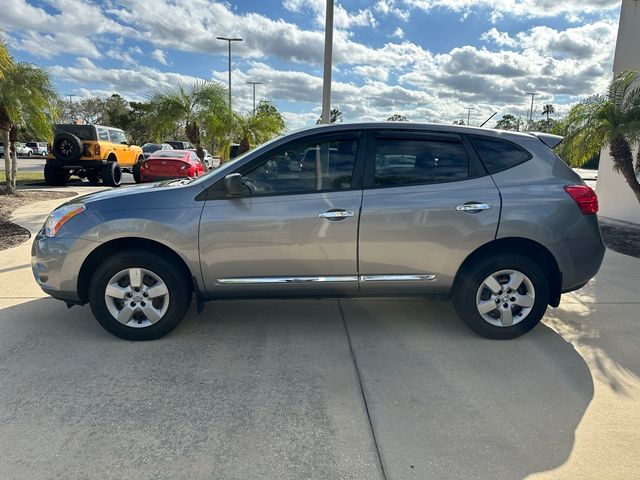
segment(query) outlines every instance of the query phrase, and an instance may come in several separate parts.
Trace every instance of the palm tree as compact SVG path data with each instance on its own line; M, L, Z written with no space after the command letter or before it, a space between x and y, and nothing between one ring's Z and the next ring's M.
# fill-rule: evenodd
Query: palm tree
M555 107L551 104L547 104L543 107L541 115L546 115L547 124L549 121L549 115L555 113Z
M30 131L42 139L51 140L52 134L52 125L57 115L56 107L58 98L54 90L46 70L29 63L14 63L10 61L0 81L0 130L3 135L6 179L8 192L15 192L17 163L15 140L18 128L27 125ZM13 157L10 162L11 153Z
M189 88L179 85L175 88L154 92L149 96L151 116L151 122L156 141L160 141L162 136L174 131L183 126L186 137L193 145L205 169L204 154L202 144L203 128L209 117L229 110L226 100L227 90L220 83L212 81L199 81Z
M567 134L565 138L567 149L571 154L568 162L574 166L581 166L593 156L599 153L605 145L609 145L610 153L613 160L614 170L622 174L640 204L640 186L633 167L632 146L637 144L640 139L640 86L638 82L638 72L627 71L616 76L612 81L607 95L596 95L574 106L569 113L566 120Z
M284 122L279 112L275 112L261 113L258 108L255 114L242 115L240 114L235 114L235 122L237 134L240 139L238 150L238 155L250 150L252 144L261 144L278 135L283 133L285 128Z
M0 37L0 80L4 75L5 71L9 69L10 65L12 64L12 60L5 42Z

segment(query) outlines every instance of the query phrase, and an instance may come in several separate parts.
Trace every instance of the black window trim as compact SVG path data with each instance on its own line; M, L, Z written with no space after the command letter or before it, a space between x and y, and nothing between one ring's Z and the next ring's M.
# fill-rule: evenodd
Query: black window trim
M367 190L436 185L466 181L489 175L488 171L480 160L479 156L473 147L467 135L463 134L453 134L446 132L442 132L418 130L396 130L387 131L375 130L369 131L368 136L365 169L364 175L363 190ZM469 158L469 176L463 179L454 179L447 181L416 183L401 185L392 185L382 186L374 184L375 153L377 137L387 139L392 138L413 140L438 141L461 143Z
M510 169L523 164L527 162L533 158L533 155L526 149L517 143L513 141L503 138L492 136L487 135L483 135L471 134L469 137L469 142L475 153L476 153L477 157L489 175L493 175ZM526 159L520 162L507 167L496 170L494 172L490 172L484 161L483 161L477 146L473 142L474 137L475 138L482 140L486 139L510 144L515 146L518 149L526 153L527 157Z
M357 140L358 142L352 180L351 187L347 189L335 190L332 189L322 190L291 192L276 192L269 194L262 194L254 198L284 197L285 196L348 192L362 190L364 161L367 143L365 141L366 137L361 129L335 132L322 132L300 137L278 145L260 154L245 164L240 166L235 170L226 174L239 173L243 175L252 170L255 166L263 161L264 157L280 150L286 149L288 145L303 143L309 143L329 141L335 141L347 139ZM218 189L224 180L224 176L211 185L197 196L195 200L202 201L241 199L253 198L252 196L238 197L221 196Z

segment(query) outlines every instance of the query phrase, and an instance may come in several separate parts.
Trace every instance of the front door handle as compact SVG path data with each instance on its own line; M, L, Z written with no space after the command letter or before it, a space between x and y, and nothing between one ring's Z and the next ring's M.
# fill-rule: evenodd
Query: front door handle
M487 203L467 202L461 205L458 205L455 207L457 211L463 211L469 213L477 213L483 210L488 210L492 208L492 205Z
M348 217L352 217L355 215L354 211L349 211L342 209L334 209L318 214L318 218L326 218L330 220L341 220Z

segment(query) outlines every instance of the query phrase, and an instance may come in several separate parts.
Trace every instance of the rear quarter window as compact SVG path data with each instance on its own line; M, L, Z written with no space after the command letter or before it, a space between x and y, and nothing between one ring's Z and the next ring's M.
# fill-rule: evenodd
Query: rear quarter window
M532 158L531 154L523 148L509 141L488 137L470 136L471 141L478 153L488 172L492 174L509 169L525 162Z

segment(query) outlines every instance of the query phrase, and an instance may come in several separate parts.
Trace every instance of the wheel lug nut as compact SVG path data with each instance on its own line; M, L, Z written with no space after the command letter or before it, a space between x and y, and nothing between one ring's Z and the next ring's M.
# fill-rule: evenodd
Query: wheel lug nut
M503 306L505 309L508 308L508 304L506 303L504 303Z
M144 292L143 295L144 297L148 297L148 293L146 292Z
M131 307L135 307L136 306L136 302L131 302L130 305Z
M135 287L135 289L134 289L137 293L138 291L139 293L140 289L139 287Z
M147 306L146 305L146 304L143 300L141 303L142 308L143 307Z
M125 294L127 295L127 297L131 298L132 297L132 293L128 292L130 293Z
M510 300L511 302L515 302L516 300L516 298L515 297L511 297Z
M495 301L495 303L499 304L500 302L500 300L496 298Z

